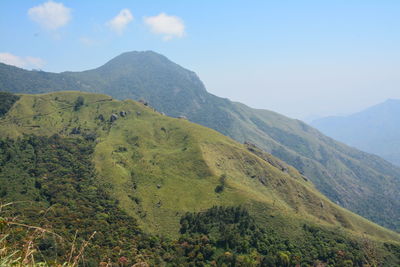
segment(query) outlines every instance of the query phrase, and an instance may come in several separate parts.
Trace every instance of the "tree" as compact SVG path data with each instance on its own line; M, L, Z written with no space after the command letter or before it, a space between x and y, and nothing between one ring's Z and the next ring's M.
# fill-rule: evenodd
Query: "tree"
M75 102L74 107L74 111L78 111L81 107L82 106L84 105L84 98L82 96L78 96L78 97Z

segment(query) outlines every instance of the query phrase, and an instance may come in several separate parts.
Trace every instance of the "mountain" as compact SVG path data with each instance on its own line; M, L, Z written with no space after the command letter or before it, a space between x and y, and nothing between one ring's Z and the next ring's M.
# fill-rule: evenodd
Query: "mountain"
M189 120L213 129L240 142L248 142L253 143L265 151L270 153L296 168L311 180L319 190L334 202L386 227L400 231L400 199L398 195L400 188L400 169L376 156L354 149L323 135L313 128L298 120L291 119L271 111L254 109L242 104L209 94L196 74L179 66L163 56L147 50L147 52L128 52L116 57L97 69L80 72L65 72L59 74L27 71L5 65L0 65L0 90L18 93L39 93L47 91L76 90L108 94L117 99L143 99L157 110L173 117L186 116Z
M130 100L118 101L105 95L75 92L60 92L40 95L19 95L18 99L4 93L1 97L14 100L0 120L0 194L2 201L15 203L7 208L11 218L18 218L25 225L32 224L52 230L59 238L46 237L38 245L44 258L63 259L71 253L62 242L77 242L77 247L95 233L88 248L85 266L98 266L99 261L111 260L120 263L144 261L153 265L202 265L213 264L279 266L324 263L336 266L371 264L393 266L400 263L400 235L377 225L335 204L321 194L307 178L292 167L251 144L241 144L213 130L182 119L168 117L141 103ZM25 240L22 230L17 228L8 240L18 242ZM3 206L0 212L3 221L5 210ZM12 222L1 229L12 226Z
M349 145L370 153L375 154L400 167L400 100L394 99L390 99L382 103L374 106L357 113L348 116L336 117L328 117L315 120L312 125L327 135Z
M72 88L81 90L85 90L74 78L70 78L65 76L61 74L52 73L41 71L29 71L16 67L0 63L0 86L2 89L2 91L13 92L20 92L20 93L33 91L37 93L43 93L55 90L59 91L63 90L67 90Z

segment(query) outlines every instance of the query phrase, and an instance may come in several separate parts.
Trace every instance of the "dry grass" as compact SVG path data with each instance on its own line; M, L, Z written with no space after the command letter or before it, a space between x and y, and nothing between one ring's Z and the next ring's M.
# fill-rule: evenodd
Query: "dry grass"
M85 241L78 247L76 243L76 239L70 244L66 244L66 241L56 233L47 229L37 226L29 225L18 222L18 217L7 217L5 214L4 209L17 203L13 202L4 204L0 204L0 267L6 267L10 266L21 267L19 266L38 267L56 266L65 267L75 267L84 261L84 256L85 250L90 244L90 242L97 232L95 232ZM40 249L37 247L40 240L48 235L51 235L56 238L60 243L64 243L70 247L69 257L64 263L47 263L46 261L38 260L38 258L43 258ZM25 234L25 238L20 242L16 242L13 237L13 228L16 227L22 228Z

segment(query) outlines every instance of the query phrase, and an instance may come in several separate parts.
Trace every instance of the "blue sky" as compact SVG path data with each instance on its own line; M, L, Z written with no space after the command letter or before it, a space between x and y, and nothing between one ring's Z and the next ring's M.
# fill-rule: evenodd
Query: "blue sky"
M165 55L175 62L196 72L211 93L245 103L253 107L273 110L295 118L308 119L317 116L344 114L356 111L389 98L400 98L400 1L369 0L293 1L278 0L274 1L172 1L106 1L58 0L53 2L26 0L22 1L2 0L0 4L0 60L29 69L38 68L48 71L83 70L97 67L123 52L137 50L153 50Z

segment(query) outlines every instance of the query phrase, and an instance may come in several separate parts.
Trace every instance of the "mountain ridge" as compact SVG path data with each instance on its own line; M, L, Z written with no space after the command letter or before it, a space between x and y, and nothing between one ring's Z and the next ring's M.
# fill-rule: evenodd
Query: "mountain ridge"
M338 266L353 264L360 265L371 261L388 265L396 265L399 261L400 235L371 222L333 203L318 191L309 179L287 164L249 143L241 144L212 129L181 119L165 116L145 104L131 100L118 101L106 95L71 91L34 95L22 94L0 119L0 194L3 201L20 201L18 205L9 207L12 216L17 216L24 223L50 228L55 233L72 242L84 243L86 238L96 232L85 256L90 266L97 266L101 260L118 262L122 255L133 264L139 261L155 265L186 265L193 261L198 265L212 264L212 260L229 263L228 255L234 255L236 264L252 257L253 265L312 264L323 262ZM40 254L48 259L62 259L70 253L63 246L59 246L55 238L47 238L40 242ZM284 261L280 261L282 255L286 255Z
M347 116L337 116L322 118L313 122L312 125L328 135L349 145L380 156L392 163L398 166L400 165L400 153L396 152L400 149L400 141L398 137L400 133L398 114L400 114L400 99L388 99L383 102L363 110Z
M335 202L382 225L400 230L400 201L395 190L400 190L400 169L395 167L379 158L346 146L327 137L304 123L267 110L256 110L239 103L208 94L203 84L193 72L185 69L154 52L130 52L117 58L117 62L126 61L124 64L120 63L116 64L117 77L110 71L98 72L103 67L83 72L72 72L57 74L36 73L28 72L29 76L38 76L35 83L28 84L29 79L13 81L5 75L13 71L0 70L0 88L17 93L31 93L49 91L72 90L106 93L117 99L143 99L157 110L171 116L186 116L189 120L214 129L242 143L248 141L295 167L312 180L319 190ZM110 68L116 61L111 60L106 68ZM57 84L57 79L62 79L63 83ZM18 73L22 78L23 74L19 69ZM26 83L19 87L18 83ZM126 62L129 66L122 67Z
M136 191L136 195L142 197L143 205L150 218L138 218L142 225L148 224L150 231L157 231L157 225L161 225L167 231L161 230L165 235L168 231L168 224L164 225L157 222L166 218L157 214L158 210L176 223L173 213L167 215L168 209L174 207L197 211L205 200L209 206L210 197L218 202L229 201L230 194L235 196L236 201L243 201L250 197L267 204L268 210L275 209L277 214L289 215L314 221L318 218L320 224L338 226L360 233L369 231L369 227L382 231L381 238L390 233L400 242L400 235L372 223L336 205L319 193L306 177L300 174L297 170L251 144L240 144L216 131L190 122L183 119L177 119L162 115L148 107L130 100L120 101L112 99L105 95L71 92L60 92L38 95L22 95L6 115L0 121L1 137L16 139L24 135L51 136L55 134L66 137L79 138L95 134L96 144L93 161L99 174L100 184L113 184L108 190L120 192ZM203 183L210 183L212 187L198 196L197 205L178 205L173 199L180 195L189 200L197 194L183 192L194 192L204 188ZM118 196L120 205L129 214L137 216L137 204L124 194ZM223 174L227 176L225 191L221 194L214 192L214 186L220 184L219 177ZM174 195L169 195L169 182L176 180L185 185L191 186L190 190L184 185L182 189L173 184ZM119 109L127 114L111 122L112 113ZM79 97L84 98L84 103L78 110L74 109L74 104ZM189 168L191 175L174 168L180 164L182 169ZM155 206L157 199L151 199L153 194L162 200L160 206ZM136 190L126 186L136 180ZM167 190L167 194L163 196L159 193ZM101 114L106 120L99 119ZM150 210L156 213L152 217ZM183 165L185 160L190 165Z

